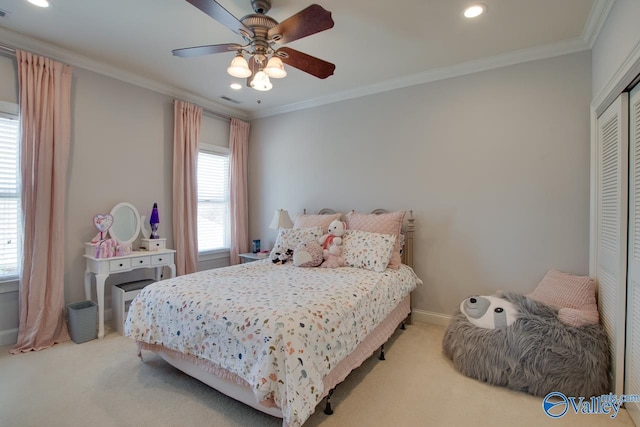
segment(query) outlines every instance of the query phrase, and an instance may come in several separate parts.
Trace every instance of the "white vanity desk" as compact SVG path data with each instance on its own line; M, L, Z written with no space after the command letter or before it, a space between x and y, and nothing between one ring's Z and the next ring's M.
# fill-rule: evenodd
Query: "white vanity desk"
M170 270L170 277L176 277L176 270L174 258L175 250L164 248L165 239L150 240L150 242L162 242L162 245L155 246L158 250L146 251L134 251L122 256L117 256L96 258L94 253L88 248L85 254L86 266L84 282L86 300L91 300L91 275L95 276L98 311L98 338L104 338L104 291L106 279L112 274L127 272L142 268L155 268L155 280L159 281L162 277L162 270L166 265ZM112 223L108 230L109 236L122 244L132 244L137 238L140 233L145 216L141 218L137 210L132 204L124 202L116 205L111 211ZM143 234L148 238L148 234L143 230Z
M170 249L163 249L163 250L151 252L147 251L134 251L127 255L108 258L95 258L88 255L83 255L86 259L86 267L84 280L85 292L85 296L87 300L91 300L91 274L95 275L98 310L98 338L103 338L104 334L104 288L107 277L111 274L126 272L142 268L155 268L155 280L160 281L162 273L162 267L167 266L170 270L170 277L176 277L176 270L174 260L174 253L177 251Z

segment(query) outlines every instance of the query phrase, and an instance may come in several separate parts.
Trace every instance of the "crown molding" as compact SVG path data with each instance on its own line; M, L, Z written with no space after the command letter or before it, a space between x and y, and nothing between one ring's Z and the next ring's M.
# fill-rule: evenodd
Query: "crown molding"
M277 107L251 112L233 108L184 90L143 77L69 51L48 43L28 37L19 33L0 27L0 41L13 48L23 49L48 57L169 96L192 102L214 113L248 120L262 118L320 106L407 87L461 76L531 61L569 54L591 49L595 42L616 0L595 0L581 36L550 45L540 46L432 70L367 86Z
M577 37L558 43L526 49L505 54L467 62L452 66L435 69L405 77L391 80L322 97L251 113L251 119L263 118L271 116L324 105L398 89L471 74L512 65L589 50L589 47L581 37Z
M640 40L629 53L623 62L605 86L601 90L591 103L591 107L597 116L601 115L612 102L629 86L640 73Z
M603 27L610 12L614 5L615 0L595 0L583 31L582 38L591 50L593 47L598 37L600 32Z
M35 39L13 31L0 27L0 41L8 47L29 51L70 65L75 66L153 91L162 94L194 103L214 113L249 120L248 114L244 111L226 106L188 91L182 90L172 86L150 79L141 76L86 57L40 40Z

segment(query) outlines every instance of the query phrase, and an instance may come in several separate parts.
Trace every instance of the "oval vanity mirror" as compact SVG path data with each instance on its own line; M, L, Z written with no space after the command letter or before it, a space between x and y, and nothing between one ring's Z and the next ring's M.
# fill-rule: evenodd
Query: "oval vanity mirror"
M134 242L137 238L140 231L140 217L138 211L132 204L125 202L116 205L110 213L113 218L113 223L109 231L110 236L114 239L123 244L129 244Z

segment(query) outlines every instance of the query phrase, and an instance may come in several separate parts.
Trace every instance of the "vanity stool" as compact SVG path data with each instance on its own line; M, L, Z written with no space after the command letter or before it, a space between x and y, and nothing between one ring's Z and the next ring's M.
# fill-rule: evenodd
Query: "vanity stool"
M156 281L149 279L115 285L112 290L112 304L114 324L114 328L122 335L124 335L124 326L129 308L131 302L142 289L148 285Z

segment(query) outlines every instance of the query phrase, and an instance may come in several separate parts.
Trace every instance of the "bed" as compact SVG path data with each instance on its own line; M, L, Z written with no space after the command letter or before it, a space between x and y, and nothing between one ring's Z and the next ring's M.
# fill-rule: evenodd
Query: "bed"
M132 302L125 326L125 334L137 340L139 357L142 349L153 351L173 366L231 397L270 415L282 418L284 426L300 426L314 412L317 405L351 372L381 347L410 314L410 293L421 282L412 270L414 221L411 214L403 231L402 262L398 269L387 268L381 271L351 266L338 268L299 268L290 263L277 264L268 259L240 265L204 271L158 282L145 288Z

